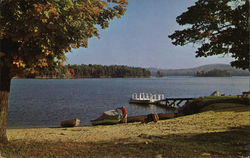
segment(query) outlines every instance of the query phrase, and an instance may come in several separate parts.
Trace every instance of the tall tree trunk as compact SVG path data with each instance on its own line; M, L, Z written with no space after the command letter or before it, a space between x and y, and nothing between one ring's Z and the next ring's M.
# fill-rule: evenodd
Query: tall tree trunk
M3 66L1 67L0 68L0 144L4 144L8 142L6 131L7 126L8 108L8 103L10 88L11 77L10 76L10 71L8 67L4 66Z

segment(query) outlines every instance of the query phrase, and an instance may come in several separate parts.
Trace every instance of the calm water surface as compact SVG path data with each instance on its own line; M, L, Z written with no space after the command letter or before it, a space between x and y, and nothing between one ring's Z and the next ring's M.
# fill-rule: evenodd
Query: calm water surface
M60 79L14 79L12 80L9 110L9 128L32 127L53 127L59 126L61 121L66 119L79 118L81 121L81 125L90 125L90 121L100 116L103 112L117 107L123 105L127 107L130 116L154 113L169 112L165 108L154 106L147 106L131 105L127 103L130 98L132 93L138 93L142 92L147 93L161 93L165 94L165 97L191 97L208 96L215 90L228 95L236 95L249 90L249 77L230 77L226 78L200 77L185 77L150 78L120 79L76 79L72 80Z

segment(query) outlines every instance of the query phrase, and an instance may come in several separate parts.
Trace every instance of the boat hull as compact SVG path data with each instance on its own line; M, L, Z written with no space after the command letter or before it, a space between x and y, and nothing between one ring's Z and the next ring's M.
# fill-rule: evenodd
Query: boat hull
M173 113L165 113L167 114L163 113L158 113L159 120L164 120L172 118L176 117L175 116L175 114Z
M74 127L79 126L80 122L80 120L78 119L74 119L70 120L66 120L61 122L61 126L64 127Z
M114 120L107 119L103 120L91 120L92 125L112 125L117 124L121 121L119 120Z
M127 122L129 123L138 122L144 122L146 117L146 115L141 115L139 116L131 116L127 118Z

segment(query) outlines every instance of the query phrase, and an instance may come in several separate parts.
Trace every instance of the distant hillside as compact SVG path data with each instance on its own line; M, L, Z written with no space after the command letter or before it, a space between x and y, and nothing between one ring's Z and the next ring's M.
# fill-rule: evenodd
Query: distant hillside
M246 70L243 70L234 68L227 64L208 64L210 65L206 65L193 68L181 69L163 69L149 68L148 70L151 72L152 76L156 76L157 71L159 71L167 75L168 76L193 76L195 75L197 71L204 71L206 72L214 69L225 70L229 72L232 76L250 76L250 72Z

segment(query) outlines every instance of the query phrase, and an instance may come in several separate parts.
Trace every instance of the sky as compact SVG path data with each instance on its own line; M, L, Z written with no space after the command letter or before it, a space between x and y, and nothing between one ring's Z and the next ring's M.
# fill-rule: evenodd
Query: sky
M67 57L68 59L67 64L90 64L113 65L124 65L147 68L152 67L157 68L168 69L189 68L209 64L222 63L229 64L232 58L228 56L224 57L220 56L216 56L205 58L195 58L195 51L199 46L191 44L184 46L174 46L168 36L178 29L182 29L183 28L176 23L176 17L188 9L188 7L194 4L195 0L128 0L129 3L125 14L122 18L111 21L109 28L100 31L101 39L93 38L90 39L88 48L82 48L74 49L71 53L67 53Z

